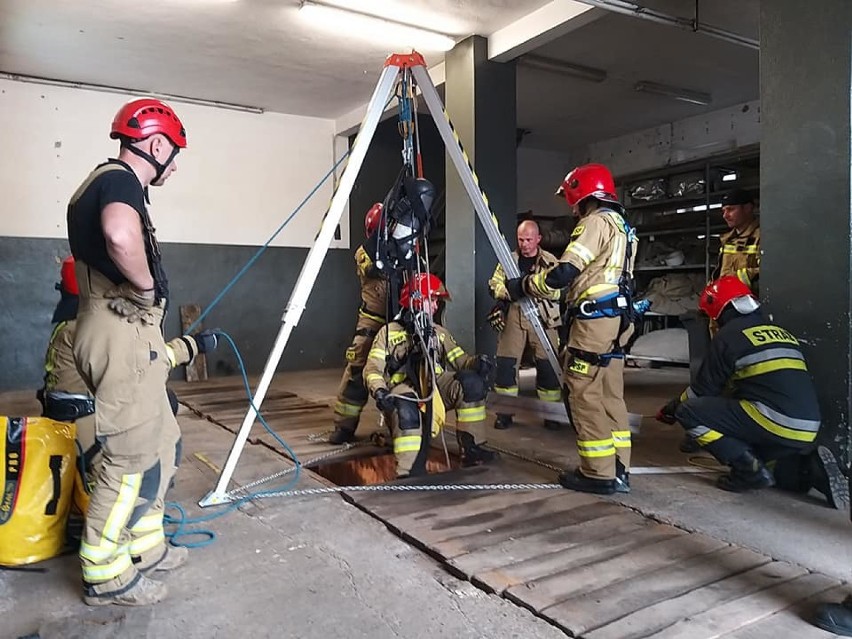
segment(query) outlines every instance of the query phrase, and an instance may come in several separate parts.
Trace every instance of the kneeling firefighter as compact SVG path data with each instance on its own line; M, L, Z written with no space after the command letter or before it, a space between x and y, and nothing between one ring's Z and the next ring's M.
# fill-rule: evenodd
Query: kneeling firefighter
M568 289L567 297L569 326L566 345L567 357L564 373L566 407L576 430L580 466L572 472L567 470L559 475L559 482L568 489L599 494L629 491L631 439L623 393L624 347L633 332L635 317L632 272L637 243L635 231L627 224L623 216L624 211L616 196L614 180L609 170L601 164L588 164L574 169L565 178L556 195L564 195L577 221L571 239L557 265L541 272L506 281L506 287L512 300L527 296L542 299L558 300L562 289Z
M364 369L365 382L379 409L390 419L398 478L424 474L432 430L427 401L431 397L432 409L439 418L443 407L456 410L457 436L463 466L471 466L492 461L496 455L482 447L485 432L487 380L493 369L493 363L484 355L468 356L447 330L432 321L440 299L450 297L438 276L419 272L404 284L400 293L400 311L393 321L381 329L375 339Z
M749 286L732 274L709 283L701 295L698 307L719 325L696 379L681 396L673 399L658 412L657 419L667 423L679 422L689 436L722 463L730 466L730 472L720 477L717 484L722 489L736 492L773 486L778 478L779 487L805 491L814 486L838 508L848 508L848 485L830 451L814 445L821 422L817 395L797 339L787 330L766 321L760 305ZM774 477L767 466L775 467Z

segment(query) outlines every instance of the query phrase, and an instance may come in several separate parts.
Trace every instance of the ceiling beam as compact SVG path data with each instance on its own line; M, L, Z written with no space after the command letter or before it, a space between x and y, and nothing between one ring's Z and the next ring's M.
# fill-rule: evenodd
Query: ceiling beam
M577 0L552 0L551 2L493 33L488 38L488 58L497 62L507 62L542 46L547 43L589 23L604 15L605 11L597 9Z

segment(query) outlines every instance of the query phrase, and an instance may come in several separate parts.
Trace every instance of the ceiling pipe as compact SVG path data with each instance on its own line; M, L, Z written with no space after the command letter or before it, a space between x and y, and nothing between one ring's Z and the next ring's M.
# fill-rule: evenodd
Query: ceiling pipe
M526 67L560 75L568 76L597 83L604 82L607 78L607 72L599 69L567 62L561 60L529 54L525 54L518 59L518 64Z
M759 50L759 41L739 34L706 24L699 24L696 1L696 18L692 19L669 15L625 0L577 0L581 2L602 9L666 25L673 26L699 33L752 49Z

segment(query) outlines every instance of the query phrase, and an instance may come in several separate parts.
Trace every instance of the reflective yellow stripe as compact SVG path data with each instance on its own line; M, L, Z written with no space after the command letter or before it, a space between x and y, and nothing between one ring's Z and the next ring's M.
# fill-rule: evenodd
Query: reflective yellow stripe
M605 294L616 292L618 289L617 285L610 283L605 283L591 286L580 294L577 299L578 302L590 298L601 297Z
M402 371L395 373L391 376L390 380L390 384L395 385L403 382L406 378L406 374Z
M394 453L397 454L409 452L418 452L421 446L422 438L420 435L410 435L406 436L402 436L394 438Z
M596 256L586 247L576 241L572 241L566 248L566 252L570 252L579 257L586 266L594 260Z
M108 581L118 577L131 567L132 561L127 546L123 546L115 560L105 565L83 565L82 570L84 581L91 583L99 583Z
M109 540L103 539L98 546L93 546L83 541L81 542L79 554L81 558L94 562L100 562L116 554L117 544Z
M614 456L616 452L614 443L612 438L604 440L577 440L578 454L582 457L592 458Z
M368 373L365 377L365 382L370 385L372 382L379 381L384 382L384 378L383 375L376 373Z
M756 404L740 399L740 405L747 414L764 429L782 438L806 442L814 442L820 422L813 420L803 420L791 418L775 413L776 419L772 419L762 413ZM787 427L777 422L779 418L788 421ZM790 427L795 424L802 425L801 429ZM769 412L768 407L762 406L764 412Z
M373 347L368 354L368 359L376 359L384 362L388 354L386 350L377 347Z
M519 390L518 386L506 387L495 386L494 389L497 394L509 396L518 396Z
M733 379L742 379L756 376L780 370L797 370L806 371L807 367L805 361L798 359L793 359L783 358L746 366L733 374Z
M163 512L158 512L158 513L141 517L130 530L135 533L148 532L162 529L163 519Z
M141 485L142 473L136 473L123 475L116 500L106 521L101 539L114 541L119 539L122 531L131 516Z
M481 421L486 419L486 410L484 406L457 408L457 421L460 423L465 423Z
M759 253L759 246L755 245L743 246L735 244L725 244L720 251L724 254L738 254L754 255Z
M751 280L748 274L747 268L740 268L742 269L737 269L736 274L737 278L751 288Z
M359 417L364 407L358 405L338 401L336 402L334 412L339 415L346 417Z
M359 309L359 314L363 317L374 321L378 323L385 324L385 318L381 316L373 314L363 309Z
M537 396L541 400L551 402L557 402L561 400L561 390L557 389L545 389L536 387ZM516 393L517 395L517 387L515 387Z
M696 439L699 444L703 446L720 439L724 436L720 433L711 429L707 429L706 433L697 437Z
M568 368L568 370L574 372L578 373L582 375L589 375L590 373L591 366L588 362L575 358L574 358Z
M464 355L464 352L462 348L457 346L450 351L447 355L447 360L451 363L460 357Z
M164 544L165 538L163 530L159 530L137 537L130 542L129 547L129 555L137 557L150 550Z
M175 368L177 365L177 358L173 348L170 345L166 344L165 348L170 365L171 368Z
M628 430L624 431L612 431L613 443L616 448L631 448L631 432Z
M558 300L560 296L560 290L549 287L546 283L546 277L552 269L549 269L529 276L527 280L527 287L534 293L536 297L554 300Z

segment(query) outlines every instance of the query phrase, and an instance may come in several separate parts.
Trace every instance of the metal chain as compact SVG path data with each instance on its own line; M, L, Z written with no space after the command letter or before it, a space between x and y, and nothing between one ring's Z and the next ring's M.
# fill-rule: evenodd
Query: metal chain
M346 492L382 492L457 491L461 490L465 491L486 490L494 491L509 490L563 489L560 484L531 483L520 483L518 484L469 484L447 485L388 485L384 484L363 486L342 486L302 489L265 493L257 496L257 498L281 497L328 494Z

